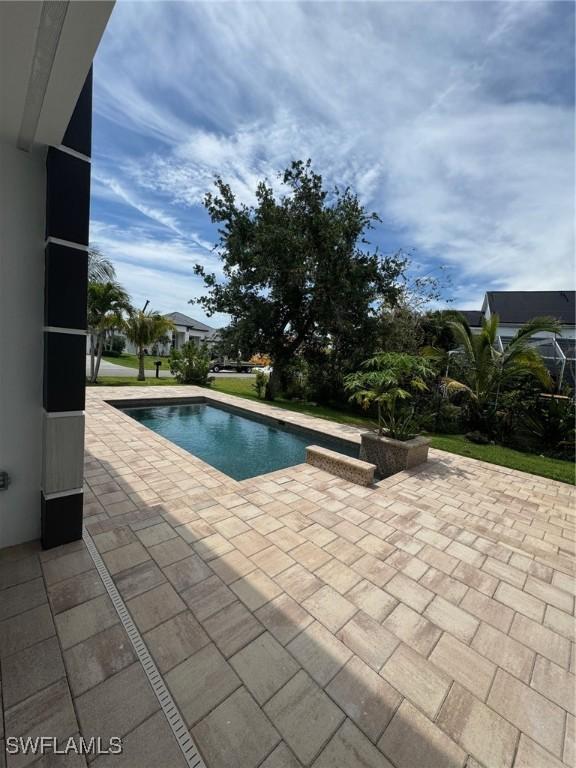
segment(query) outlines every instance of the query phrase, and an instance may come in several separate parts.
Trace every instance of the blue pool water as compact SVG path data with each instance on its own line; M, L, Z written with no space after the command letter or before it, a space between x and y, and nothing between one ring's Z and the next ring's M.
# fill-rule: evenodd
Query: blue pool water
M152 430L236 480L241 480L295 465L305 461L305 450L308 445L319 445L358 458L358 447L337 440L323 439L313 434L297 432L251 419L223 409L203 404L188 404L184 405L122 408L125 413Z

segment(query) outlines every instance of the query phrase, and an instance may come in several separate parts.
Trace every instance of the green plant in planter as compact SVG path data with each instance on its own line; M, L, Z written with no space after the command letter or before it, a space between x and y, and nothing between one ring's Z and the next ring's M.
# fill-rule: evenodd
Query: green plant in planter
M358 403L366 410L372 406L376 406L379 435L386 435L397 440L405 441L414 437L417 431L417 425L414 416L414 408L408 404L414 393L426 391L428 387L426 382L434 373L434 367L429 359L404 353L389 352L378 354L364 362L360 371L347 375L344 380L345 389L351 393L350 400Z
M207 384L212 380L208 377L210 366L210 357L206 349L192 341L188 341L179 349L172 350L169 364L170 368L170 372L174 375L178 382L184 384Z

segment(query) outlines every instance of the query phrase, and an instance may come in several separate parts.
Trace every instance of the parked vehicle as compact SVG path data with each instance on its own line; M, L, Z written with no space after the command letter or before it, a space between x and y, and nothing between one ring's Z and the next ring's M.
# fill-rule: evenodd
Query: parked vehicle
M240 373L251 373L255 369L261 367L247 361L233 361L218 359L220 360L213 360L210 365L210 371L216 373L223 371L234 371Z

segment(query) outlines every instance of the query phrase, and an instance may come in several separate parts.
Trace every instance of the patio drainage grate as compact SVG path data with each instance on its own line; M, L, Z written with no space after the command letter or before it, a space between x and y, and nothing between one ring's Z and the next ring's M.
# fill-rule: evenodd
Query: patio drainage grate
M124 627L176 739L187 763L190 768L207 768L187 729L182 717L157 668L119 593L88 531L84 527L83 536L85 544Z

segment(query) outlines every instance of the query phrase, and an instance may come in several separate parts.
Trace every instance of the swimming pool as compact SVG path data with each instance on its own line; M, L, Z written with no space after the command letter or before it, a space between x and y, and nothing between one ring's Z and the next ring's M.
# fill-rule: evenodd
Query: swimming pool
M359 447L352 443L322 436L251 418L226 409L201 403L188 404L148 406L144 407L121 407L122 411L142 424L236 480L241 480L299 464L305 461L306 446L316 444L358 459Z

